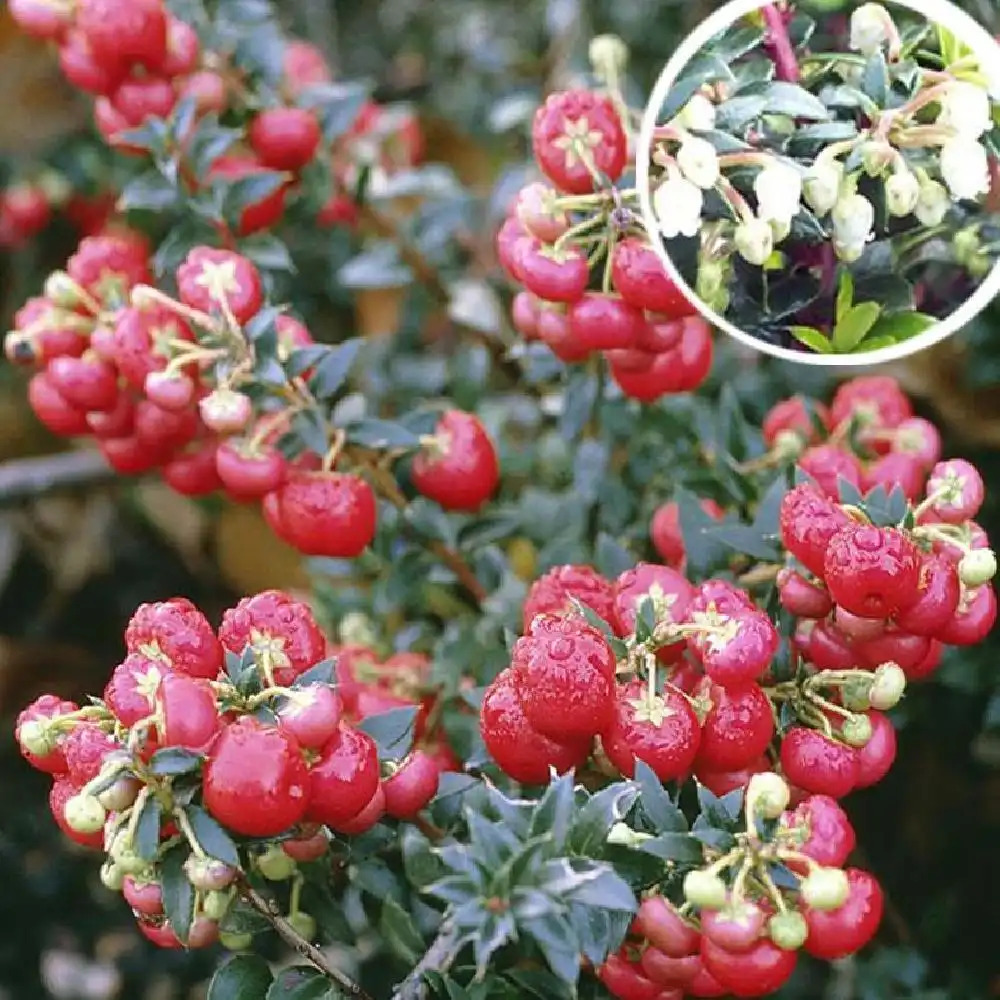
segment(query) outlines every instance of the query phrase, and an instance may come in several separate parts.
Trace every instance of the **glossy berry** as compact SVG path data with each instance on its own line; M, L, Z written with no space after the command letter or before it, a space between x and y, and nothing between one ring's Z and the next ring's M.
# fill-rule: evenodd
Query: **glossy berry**
M590 273L586 255L574 247L557 248L544 245L530 236L520 240L513 250L517 257L517 266L524 285L535 295L547 302L574 303L582 297L588 285Z
M804 913L810 931L804 948L815 957L830 961L855 953L867 944L874 936L881 921L884 905L883 893L876 879L870 873L852 868L847 870L849 893L847 901L841 908L828 912L821 912L805 908Z
M788 781L808 792L828 796L837 799L847 795L855 786L859 772L857 751L817 731L794 725L784 735L780 753L782 769Z
M597 975L601 982L612 995L620 1000L660 1000L661 986L647 978L637 963L632 962L620 954L613 954L597 969Z
M157 660L180 672L195 677L215 679L222 667L222 648L210 624L200 610L186 598L173 598L166 601L139 605L131 618L125 632L126 647L130 653L141 653L148 658Z
M86 435L89 430L85 411L73 406L58 390L47 372L40 372L32 377L28 386L28 401L34 413L46 428L55 434L62 436L75 436Z
M300 746L306 749L318 749L328 743L337 732L343 711L343 706L340 696L333 687L323 684L311 684L294 690L276 710L280 728L294 737Z
M717 772L738 771L753 763L765 751L774 734L774 721L770 703L762 688L754 682L731 691L723 687L707 683L705 692L710 696L711 706L704 720L696 764L697 768Z
M652 543L660 556L667 565L676 568L682 567L685 560L685 550L681 531L679 506L676 502L670 501L660 506L655 513L651 523L650 534ZM701 509L713 519L720 520L724 517L724 511L714 500L704 499L700 503Z
M121 747L120 743L94 722L81 722L74 726L65 736L60 746L66 762L68 776L73 783L81 787L97 777L107 756Z
M385 793L382 785L380 783L371 799L359 812L349 819L333 824L331 828L342 835L357 836L366 832L378 823L385 814Z
M841 531L831 539L824 561L824 578L835 602L854 614L868 618L886 618L913 605L919 597L920 569L920 555L913 542L897 529L854 525Z
M379 787L379 768L377 747L369 735L342 723L335 734L323 747L318 758L309 769L310 800L306 817L312 821L337 826L357 816L371 801Z
M946 523L961 524L975 517L982 506L985 496L985 488L981 475L971 463L961 459L954 459L937 464L933 469L927 483L928 497L938 496L932 509L939 520Z
M76 24L98 57L138 63L152 69L162 63L167 49L167 29L166 10L161 0L129 0L128 4L117 0L79 0L76 11Z
M415 750L402 761L397 770L381 782L385 798L385 811L388 815L401 820L411 819L426 807L437 792L441 773L437 762L429 755L421 750Z
M602 292L584 292L582 296L570 305L567 313L571 338L582 348L586 347L589 351L633 348L636 344L640 328L644 321L642 312L619 297L607 295Z
M763 418L762 429L765 443L770 447L774 447L778 442L779 436L785 434L795 434L802 442L810 444L815 443L821 430L829 427L830 417L829 412L822 404L808 403L800 395L776 403Z
M552 188L540 182L534 182L527 185L519 191L515 203L514 213L524 231L545 243L554 243L570 226L567 215L555 205L559 195Z
M684 994L682 989L694 979L703 964L698 953L679 958L672 958L655 947L650 946L645 949L640 958L640 967L648 979L657 984L665 991L658 994L657 1000L664 1000L664 996L682 1000Z
M194 335L187 323L166 307L158 304L144 304L142 308L127 308L118 313L113 330L114 362L120 373L134 388L144 390L149 374L163 371L176 348L170 342L194 342Z
M572 599L589 608L602 619L610 623L614 615L614 591L611 583L591 567L580 565L565 565L555 567L532 584L523 608L523 623L525 631L529 630L532 621L536 615L546 613L579 616Z
M39 697L19 713L15 725L15 738L22 754L29 763L38 770L55 775L66 773L67 763L56 733L41 741L41 745L34 748L29 747L22 740L23 734L27 732L27 724L42 721L75 712L79 707L76 703L64 700L54 695L46 694Z
M627 302L640 309L659 314L664 318L677 319L694 314L694 309L668 275L661 261L648 243L637 237L629 237L617 243L613 252L611 277L615 289Z
M551 767L561 774L581 764L589 754L591 740L583 740L570 745L556 742L540 734L531 727L522 708L514 670L504 670L493 682L484 694L480 712L480 731L487 749L502 770L516 781L531 785L548 785Z
M203 798L206 810L220 823L233 832L252 837L270 837L286 831L302 819L309 804L310 779L298 745L292 737L248 715L224 728L213 747L203 769Z
M518 693L528 722L540 734L561 742L574 742L592 737L603 730L611 721L614 708L616 661L609 644L601 632L581 621L553 615L540 615L533 618L529 631L515 643L512 654L512 668L516 673Z
M701 914L702 937L730 952L747 952L753 947L764 931L768 913L753 901L745 900L739 904L729 901L722 909L716 910L704 909Z
M953 563L944 556L930 554L923 557L920 565L917 600L907 608L896 615L895 620L898 627L908 633L924 636L934 636L953 618L958 607L961 595L961 587L956 569Z
M670 567L647 563L641 563L622 573L614 583L614 616L611 623L619 635L624 637L634 633L638 611L648 601L657 626L668 623L679 624L685 620L694 594L694 588L682 574ZM669 647L670 659L676 658L684 648L683 642L676 642Z
M819 445L808 449L799 457L798 466L813 479L824 494L835 500L840 496L840 481L844 481L859 491L862 484L862 472L860 463L854 455L832 445Z
M925 471L929 471L940 461L942 446L940 434L935 426L925 419L917 417L903 421L896 429L893 439L893 450L915 457Z
M661 896L651 896L643 900L633 921L631 932L634 936L647 939L652 945L669 957L680 958L697 954L700 942L700 935L697 929L681 917L670 901Z
M990 583L974 589L963 588L962 596L955 616L937 633L937 639L946 644L957 646L969 646L983 641L993 628L997 618L997 603L996 592Z
M236 499L257 499L280 488L287 474L287 461L277 448L264 445L250 447L249 443L230 440L220 444L215 453L215 467L219 479L228 493Z
M833 610L833 603L826 589L808 580L801 574L790 567L783 567L777 577L778 594L783 608L790 613L800 618L819 619L824 618Z
M717 981L721 984L735 997L763 997L774 993L786 983L794 971L798 956L797 952L781 950L767 938L763 938L744 953L732 953L703 936L701 954L705 967Z
M726 619L710 633L695 636L688 642L700 657L706 673L713 682L730 689L738 689L758 679L766 670L778 649L780 637L770 619L763 612L747 611Z
M71 827L66 818L65 808L67 803L78 794L79 789L68 776L57 775L49 794L49 804L54 820L63 834L76 843L82 846L98 850L103 849L104 835L102 828L90 833L81 833Z
M848 515L825 496L812 484L802 483L784 495L780 510L780 532L785 547L813 574L822 577L824 573L826 551L832 538L842 529L851 523Z
M475 511L492 496L499 482L499 465L494 445L477 417L458 410L448 410L438 421L433 436L433 441L415 457L411 471L411 476L416 489L448 510Z
M609 759L624 776L634 777L636 759L644 761L662 781L678 780L689 772L697 754L700 737L698 720L685 697L668 689L650 704L645 686L638 680L619 689L613 721L601 737L602 746Z
M319 123L314 113L303 108L284 107L263 110L254 118L249 131L249 143L263 165L271 169L285 171L299 171L314 159L322 139Z
M176 277L180 298L186 305L210 314L223 314L223 304L227 305L237 322L244 323L257 313L263 302L263 292L259 272L249 260L241 255L230 251L205 247L194 247L177 270Z
M838 389L831 404L831 415L834 427L854 418L863 426L893 429L912 417L912 406L895 379L888 376L862 376L843 383Z
M890 495L894 489L899 488L909 501L917 502L923 494L925 482L925 470L917 457L906 453L895 452L885 455L879 459L863 473L863 488L866 493L881 486Z
M532 139L534 155L545 174L558 188L569 193L583 194L595 189L594 169L612 181L616 180L625 168L628 154L628 141L615 108L609 99L584 89L552 94L536 112L532 127Z
M220 157L213 164L208 173L209 180L221 179L229 185L251 178L261 178L261 192L258 197L242 208L236 226L238 235L245 236L270 228L282 218L285 210L285 199L288 186L280 176L268 176L268 168L254 155L233 154Z
M177 673L171 673L164 676L157 693L157 701L160 709L162 720L158 735L158 743L162 746L173 746L197 752L205 751L220 728L221 721L216 704L214 692L207 682Z
M375 535L377 513L374 493L366 481L350 473L293 471L277 493L276 511L279 536L305 555L354 559L371 543Z
M866 744L859 748L857 755L859 764L859 771L855 788L867 788L876 784L885 777L895 760L897 745L895 729L887 716L880 712L872 710L867 715L871 728L871 735Z
M834 798L826 795L810 795L801 801L795 808L782 816L781 827L793 832L792 843L795 850L810 857L820 864L829 867L841 867L854 849L856 842L855 832L846 814Z

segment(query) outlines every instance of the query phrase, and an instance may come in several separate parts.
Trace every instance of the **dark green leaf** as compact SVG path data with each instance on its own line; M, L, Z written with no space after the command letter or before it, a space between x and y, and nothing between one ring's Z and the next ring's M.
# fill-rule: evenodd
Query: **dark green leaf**
M851 139L858 135L858 128L854 122L846 121L834 121L798 128L789 140L789 152L798 155L815 155L824 147L830 144Z
M550 783L543 795L536 805L529 830L529 837L536 837L543 833L550 833L556 850L561 852L569 831L571 819L575 808L574 781L572 774L567 774L559 777Z
M426 836L415 827L408 824L403 827L400 845L404 870L408 881L420 891L441 877L442 871L440 861L433 851L431 843Z
M861 81L861 88L866 95L880 107L885 107L888 99L889 79L888 69L883 52L879 51L869 57L864 68Z
M424 940L410 914L392 899L386 899L383 904L379 925L379 932L392 951L409 964L416 964L425 950Z
M605 842L609 832L616 823L623 821L638 799L639 787L633 782L622 782L607 786L594 794L576 813L573 820L569 843L578 854L588 855L598 852Z
M379 241L371 244L362 252L342 266L338 273L338 280L347 288L394 288L406 286L411 283L413 277L411 269L401 260L397 245L389 241ZM376 333L393 331L372 331Z
M292 685L293 688L303 688L314 684L329 685L334 684L336 673L336 658L329 658L318 663L296 677Z
M160 875L164 912L175 934L181 942L186 942L193 915L194 891L184 871L184 865L191 852L186 844L182 843L176 845L165 853L160 863Z
M563 982L573 985L578 981L580 971L579 948L575 946L573 929L567 918L556 912L552 912L536 918L520 923L519 930L532 939L540 951L554 974Z
M266 1000L336 1000L340 995L333 984L323 974L308 966L297 966L281 970L267 991Z
M619 542L605 532L599 532L595 544L595 567L604 575L613 579L635 565L635 557Z
M717 113L717 125L719 129L739 132L762 115L768 106L768 99L762 94L750 94L731 98L718 106Z
M824 122L832 116L822 101L801 86L783 81L776 81L767 85L762 92L766 100L766 113L788 116L793 118Z
M155 752L150 762L149 768L152 773L159 776L178 775L189 773L195 770L199 767L202 760L201 756L191 751L176 747L166 747Z
M118 199L118 208L123 211L132 210L146 210L156 212L164 212L169 209L177 202L178 192L175 185L157 170L151 169L134 178L126 185Z
M597 377L592 373L584 369L575 369L569 378L563 396L563 408L560 417L560 432L566 441L575 441L580 436L590 419L597 401L600 386Z
M240 867L240 859L236 846L221 825L200 807L191 805L185 810L195 836L202 848L210 857L236 868Z
M280 239L272 234L257 234L247 239L241 240L239 244L239 251L247 257L261 270L270 271L295 272L295 266L287 245Z
M636 760L635 779L640 789L640 802L643 813L657 832L686 832L689 827L682 811L673 802L657 776L645 762Z
M366 418L355 422L346 427L349 442L366 448L377 449L414 449L420 446L419 437L402 424L375 418Z
M763 536L757 528L743 525L721 525L712 530L712 537L732 548L736 552L750 556L755 559L763 561L777 561L781 555L776 541Z
M701 863L705 857L702 846L696 838L687 833L663 833L650 840L644 841L636 848L642 852L667 861L671 861L684 865L696 865Z
M272 982L272 975L267 963L255 955L239 955L232 958L217 970L213 977L208 991L207 1000L265 1000L269 988Z
M335 396L345 383L363 345L362 338L352 338L330 349L316 367L309 380L309 387L319 400L330 400Z
M287 177L280 172L267 170L258 172L233 180L226 179L219 184L225 188L224 210L228 216L236 218L244 209L268 198L286 183Z
M894 343L900 343L925 332L939 322L935 317L916 312L903 312L888 316L882 316L869 332L864 345L867 350L874 350L873 343L877 338L888 338Z
M419 710L418 706L409 706L366 717L358 724L358 728L367 733L376 742L380 760L399 761L409 753L413 741L416 716Z
M342 136L352 128L368 98L369 88L362 84L354 82L335 82L314 85L304 89L299 96L300 105L315 109L319 118L325 139L329 142Z
M628 884L616 874L608 864L583 858L558 859L546 865L546 876L541 888L555 898L566 898L581 904L611 910L634 912L637 907L635 896Z
M144 800L135 833L134 848L137 855L142 859L148 861L155 859L160 843L161 807L155 796L149 795Z

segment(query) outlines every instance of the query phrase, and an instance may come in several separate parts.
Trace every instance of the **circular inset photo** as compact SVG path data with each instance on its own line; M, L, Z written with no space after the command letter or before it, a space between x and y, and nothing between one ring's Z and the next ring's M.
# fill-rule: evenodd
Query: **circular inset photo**
M897 359L945 338L971 320L1000 290L1000 45L968 15L945 0L910 0L892 4L820 2L782 3L736 0L717 11L684 41L666 67L647 106L638 147L637 177L644 222L668 269L711 322L751 346L789 360L826 365L872 364Z

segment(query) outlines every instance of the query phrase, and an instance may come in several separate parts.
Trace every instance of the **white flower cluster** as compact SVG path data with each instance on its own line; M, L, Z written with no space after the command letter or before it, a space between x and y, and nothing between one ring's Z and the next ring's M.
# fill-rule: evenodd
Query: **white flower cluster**
M747 215L737 226L734 239L737 250L746 261L762 267L773 254L775 246L781 243L790 233L792 221L800 210L803 187L802 176L797 169L776 159L766 164L757 175L754 182L754 190L757 200L757 215Z

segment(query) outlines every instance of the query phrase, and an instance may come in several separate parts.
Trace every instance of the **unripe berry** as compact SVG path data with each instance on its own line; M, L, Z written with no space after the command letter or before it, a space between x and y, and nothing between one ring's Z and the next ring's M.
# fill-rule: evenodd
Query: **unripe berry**
M995 576L997 572L997 560L995 552L991 549L985 548L968 551L962 558L959 564L959 576L964 585L971 588L975 588L990 582Z
M219 935L219 943L225 948L230 951L239 952L249 950L253 943L253 935L249 933L244 933L221 931Z
M746 798L749 807L761 817L768 819L777 819L789 805L790 797L790 790L786 781L774 772L764 772L753 775L749 782Z
M851 681L841 689L841 699L844 707L853 712L865 712L871 707L870 696L871 684L866 677Z
M271 845L265 852L256 858L256 865L261 874L268 880L277 882L289 880L296 872L296 862L277 845Z
M115 892L120 892L124 884L125 873L120 869L114 861L110 860L106 860L102 865L100 871L100 879L105 888Z
M849 882L846 874L842 869L834 868L814 867L800 885L801 898L811 908L822 912L836 910L846 902L849 892Z
M184 868L188 880L194 888L209 893L225 889L232 883L236 876L236 870L223 862L210 858L200 858L192 854L185 863Z
M591 40L588 53L591 64L603 78L607 79L608 75L620 74L627 66L629 53L626 43L619 37L613 34L603 34L595 37Z
M206 917L213 921L221 921L226 914L232 904L233 894L227 891L210 891L205 894L202 900L202 911Z
M109 812L121 812L130 807L135 801L142 786L138 779L130 775L121 775L114 783L97 794L98 801Z
M302 911L299 911L288 916L287 921L300 936L309 941L313 939L316 933L316 920L308 914Z
M906 674L896 663L884 663L876 669L868 695L868 699L872 708L881 711L887 711L898 704L906 688Z
M798 457L804 449L806 442L801 435L791 430L781 430L776 437L772 449L777 458L790 461Z
M149 866L149 862L139 857L135 851L127 829L123 829L117 834L112 842L108 853L125 875L138 875L144 872Z
M803 916L798 911L790 911L783 913L778 913L771 917L768 923L768 933L771 940L777 947L785 951L796 951L802 947L808 935L808 926Z
M85 793L79 793L68 800L64 807L64 817L68 826L75 832L86 835L96 833L102 829L107 819L107 812L95 796Z
M251 400L241 393L232 390L219 388L213 391L199 402L199 410L202 420L209 429L219 434L225 435L238 433L246 427L253 415L253 408Z
M46 757L54 748L54 743L51 731L45 721L34 719L23 722L18 733L18 737L21 748L26 752L39 757Z
M64 271L55 271L50 274L44 283L44 296L54 304L69 309L74 309L80 302L80 289L76 282Z
M872 727L870 721L866 715L854 715L844 720L842 727L842 735L845 742L852 747L861 748L867 745L872 736Z
M717 875L706 870L695 870L688 873L684 880L683 889L686 900L693 905L702 909L719 910L725 906L727 898L727 890L724 881Z

